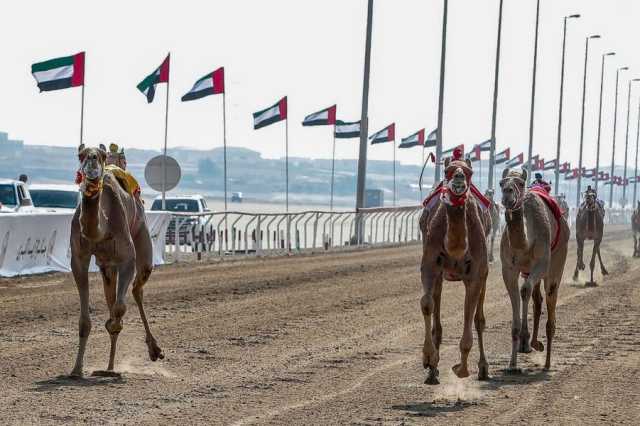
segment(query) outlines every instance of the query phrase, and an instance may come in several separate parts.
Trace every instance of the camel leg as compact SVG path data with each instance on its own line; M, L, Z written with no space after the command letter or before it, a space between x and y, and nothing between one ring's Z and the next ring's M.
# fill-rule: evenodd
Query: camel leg
M592 254L589 266L590 266L590 283L592 284L596 283L594 281L594 271L596 259L596 257L598 250L598 245L599 245L597 241L594 241L593 247Z
M105 327L110 336L111 344L107 371L113 371L115 358L117 341L120 332L111 332L111 325L114 320L113 313L113 309L116 299L116 293L117 271L116 267L101 267L100 270L103 280L103 284L105 296L110 315L109 319L105 322Z
M425 335L423 347L423 367L428 370L428 376L424 383L433 385L439 384L438 377L439 373L437 368L439 361L439 356L434 345L432 333L432 316L434 312L434 286L436 278L430 265L425 264L423 260L421 271L421 276L424 290L424 294L421 299L421 310L423 315L425 327Z
M540 288L540 281L534 287L532 296L533 298L534 324L533 329L533 333L531 341L531 347L537 351L544 351L544 346L538 339L539 325L542 308L543 299Z
M136 273L136 267L135 256L134 258L118 266L116 296L116 300L112 310L112 318L109 331L111 334L118 333L123 329L123 318L126 312L126 297L129 286L133 281Z
M601 255L600 248L601 240L599 240L594 244L597 244L597 254L599 261L602 275L608 275L608 272L605 267L602 260Z
M483 308L486 289L486 279L485 277L478 299L474 321L478 339L479 353L480 353L478 365L478 380L486 380L489 378L488 369L488 363L485 356L483 341L483 334L485 327L485 318Z
M494 246L496 233L496 229L492 229L490 235L490 247L488 255L488 261L491 263L495 262L494 261ZM493 224L492 227L493 228Z
M441 308L441 298L443 278L440 276L435 278L434 285L434 290L433 294L434 306L433 314L434 322L434 326L432 332L432 339L436 350L438 360L439 358L439 351L442 340Z
M70 376L79 378L83 376L83 360L87 342L91 331L91 321L89 311L89 289L88 270L90 261L90 257L84 258L78 258L75 254L72 256L71 267L78 291L80 299L79 337L79 343L77 355L74 367Z
M511 372L517 372L517 356L520 332L521 328L520 309L520 301L518 287L518 272L503 268L502 275L510 299L512 310L512 326L511 330L512 342L512 351L508 371Z
M147 228L143 228L139 233L135 241L137 257L137 272L132 293L138 307L139 313L145 329L145 341L148 347L149 356L152 362L164 358L161 348L158 345L151 331L148 323L143 305L143 288L149 278L153 268L152 257L152 247Z
M473 342L472 325L475 312L478 304L481 287L480 282L465 281L465 299L464 303L463 332L459 345L461 358L459 363L453 366L452 371L460 378L464 378L469 376L468 365L468 356L472 346Z
M544 370L550 370L552 342L555 334L556 311L557 297L558 294L559 279L557 280L545 280L545 288L547 311L547 320L546 327L547 345L546 360Z
M576 238L577 248L577 260L576 267L574 272L573 279L575 281L579 280L578 279L579 270L583 270L585 268L583 260L583 256L584 240L580 238Z

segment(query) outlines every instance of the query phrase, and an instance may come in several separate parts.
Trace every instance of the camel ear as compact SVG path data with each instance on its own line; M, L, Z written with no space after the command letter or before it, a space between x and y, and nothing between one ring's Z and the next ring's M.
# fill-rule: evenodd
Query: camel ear
M100 157L101 163L105 163L106 161L107 156L106 151L102 150L103 149L99 149L97 150Z
M506 168L503 170L502 179L505 179L508 175L510 171L509 168Z
M78 146L78 153L79 161L82 162L83 162L86 154L84 153L85 147L84 143Z
M526 182L524 183L528 182L528 173L527 169L523 167L522 172L522 179Z

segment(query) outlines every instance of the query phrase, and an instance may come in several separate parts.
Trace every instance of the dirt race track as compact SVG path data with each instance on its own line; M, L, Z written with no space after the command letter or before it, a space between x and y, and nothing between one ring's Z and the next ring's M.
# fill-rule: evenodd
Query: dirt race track
M497 264L491 267L485 311L487 320L486 346L491 378L488 382L476 381L477 345L471 352L472 377L460 381L449 369L459 360L458 340L461 335L463 286L458 283L445 284L442 305L444 336L440 365L442 385L426 386L421 361L423 323L420 311L419 245L343 253L164 267L153 273L144 296L152 328L167 358L154 364L148 360L142 325L131 295L115 366L123 378L87 378L77 382L66 378L72 367L77 344L78 296L70 276L61 274L0 281L0 424L118 423L135 424L410 424L441 423L503 424L526 423L584 424L609 423L639 424L640 418L640 260L632 259L630 233L627 229L608 227L602 255L612 275L596 278L601 285L591 289L570 280L575 263L575 246L572 242L558 305L558 324L551 371L543 373L544 353L520 354L521 376L504 375L509 359L511 310ZM91 297L93 326L85 362L85 373L106 367L109 340L103 325L107 317L101 285L93 276ZM543 312L541 334L547 317Z

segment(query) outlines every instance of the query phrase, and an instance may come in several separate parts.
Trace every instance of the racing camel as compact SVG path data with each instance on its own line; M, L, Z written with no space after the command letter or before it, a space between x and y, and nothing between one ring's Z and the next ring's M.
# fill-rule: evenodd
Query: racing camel
M421 277L424 293L421 299L421 308L425 325L425 336L423 350L423 366L428 372L425 384L439 384L438 375L439 351L442 340L442 328L440 314L440 308L443 279L449 281L463 281L465 288L463 334L459 344L461 357L460 362L452 368L457 377L469 377L468 356L473 344L472 321L475 321L480 354L478 366L478 378L485 381L488 377L488 364L485 357L483 342L483 333L485 326L483 308L488 270L486 236L491 222L487 214L481 210L479 199L484 201L484 207L488 208L489 203L471 183L472 169L469 161L462 161L462 150L455 150L453 160L445 159L445 181L432 192L425 202L420 221L420 227L423 234L423 254L421 266Z
M584 270L585 266L583 258L584 246L585 240L593 240L593 249L590 264L590 281L585 283L585 286L594 286L598 285L594 281L594 269L597 255L600 265L602 275L609 275L602 261L600 250L600 245L603 237L604 225L604 217L605 213L604 208L597 200L597 193L589 185L584 194L584 200L579 209L576 218L577 262L573 277L574 281L578 279L579 270Z
M491 229L489 234L490 238L490 245L488 251L488 259L491 264L494 260L494 245L496 236L500 227L500 208L498 204L494 201L494 189L487 189L485 192L485 196L490 202L490 209Z
M544 280L547 311L546 333L547 343L545 369L550 369L552 343L555 333L556 305L567 254L570 231L567 223L559 207L543 187L536 185L529 189L526 188L527 172L505 169L500 184L502 191L502 203L505 210L506 227L502 237L500 251L503 277L512 307L512 352L508 372L518 372L517 361L517 352L529 353L532 347L539 351L544 351L544 345L538 341L538 332L543 299L540 288L540 281ZM534 311L533 335L529 343L528 318L528 302L533 295ZM519 289L519 278L522 274L525 280Z
M123 317L126 311L126 297L129 286L133 283L133 293L146 333L146 342L151 361L155 361L164 357L150 330L143 307L143 287L152 272L152 246L142 203L133 188L128 187L126 179L122 179L124 173L121 169L105 166L107 154L103 149L86 148L81 144L79 151L80 168L78 175L82 200L73 217L71 231L71 267L80 297L79 346L76 360L71 377L82 377L84 352L91 329L89 306L89 285L88 272L91 256L95 256L103 280L105 296L110 315L105 325L110 336L111 344L107 371L95 371L93 375L118 376L113 370L118 336L123 327Z
M631 221L634 240L634 246L633 257L640 257L640 236L639 238L640 230L640 200L637 204L637 206L632 215Z

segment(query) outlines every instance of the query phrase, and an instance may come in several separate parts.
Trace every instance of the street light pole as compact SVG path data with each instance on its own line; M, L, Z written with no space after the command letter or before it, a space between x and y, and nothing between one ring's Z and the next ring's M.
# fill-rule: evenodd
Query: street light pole
M579 207L580 203L581 193L582 167L583 148L584 136L585 105L586 95L587 68L588 62L589 41L592 39L598 39L602 37L599 35L593 35L586 37L585 56L584 66L583 89L581 123L579 157L577 191L576 207Z
M640 81L637 77L636 79L631 79L628 84L628 93L627 116L626 130L625 149L624 161L623 184L622 207L625 208L627 203L626 195L626 191L627 169L628 165L627 161L628 157L629 130L630 120L631 95L632 83L635 82Z
M565 64L566 44L567 20L580 17L579 14L569 15L564 17L562 51L561 79L560 86L559 113L557 139L557 149L555 173L555 188L554 192L557 197L559 188L560 162L561 138L562 128L563 101L564 87Z
M635 168L634 181L634 186L633 203L632 208L636 208L637 194L637 188L638 180L637 182L638 170L638 150L640 146L639 141L640 143L640 101L639 99L638 114L638 120L636 140Z
M440 78L438 114L437 134L435 176L434 183L435 186L441 179L442 152L443 144L443 121L444 99L445 77L446 53L446 39L447 31L448 9L448 0L444 0L443 7L443 15L441 49Z
M620 71L628 70L628 67L619 67L616 73L616 79L615 102L614 113L613 136L612 159L611 167L610 180L611 186L609 200L609 208L613 207L612 206L613 198L613 192L614 186L613 181L614 177L615 157L616 141L617 119L618 103L619 81L619 77Z
M532 179L532 167L531 163L533 148L534 124L535 100L536 87L537 67L538 44L539 28L540 4L540 0L537 0L535 32L534 50L533 69L532 84L531 103L530 116L529 137L528 156L527 163L528 179Z
M606 57L615 55L615 52L610 52L602 54L601 80L600 90L599 109L597 139L596 165L595 172L595 190L597 194L599 183L599 176L600 154L601 130L602 113L603 95L604 72L605 70L605 61Z
M496 56L494 83L493 105L491 132L490 157L489 162L488 189L493 189L494 183L495 154L496 146L496 132L497 110L498 98L499 76L501 42L501 38L503 9L503 0L500 0L499 5L499 10Z

